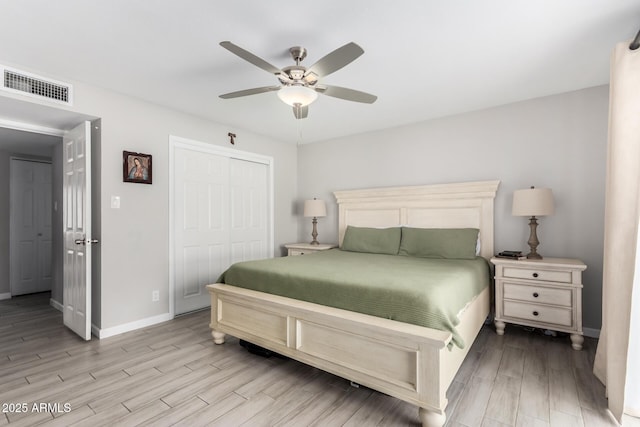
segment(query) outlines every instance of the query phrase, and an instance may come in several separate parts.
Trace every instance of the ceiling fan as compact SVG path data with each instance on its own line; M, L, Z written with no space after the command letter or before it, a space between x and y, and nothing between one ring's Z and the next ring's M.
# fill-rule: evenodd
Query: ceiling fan
M318 93L345 100L370 104L376 101L377 96L367 93L342 87L318 84L320 79L344 67L362 55L364 51L360 46L352 42L346 44L323 57L310 67L306 68L300 64L307 54L307 50L302 47L291 47L289 51L296 64L279 69L248 51L228 41L222 41L220 45L241 58L274 75L279 79L281 85L260 87L238 91L220 95L220 98L227 99L240 97L267 92L278 91L278 97L284 102L293 107L293 112L296 119L305 119L308 115L308 105L317 99Z

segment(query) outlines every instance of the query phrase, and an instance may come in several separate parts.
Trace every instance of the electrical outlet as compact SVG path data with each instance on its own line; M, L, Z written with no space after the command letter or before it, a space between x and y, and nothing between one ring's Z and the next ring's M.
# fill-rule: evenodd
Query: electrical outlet
M158 302L159 300L159 290L153 290L152 293L152 302Z

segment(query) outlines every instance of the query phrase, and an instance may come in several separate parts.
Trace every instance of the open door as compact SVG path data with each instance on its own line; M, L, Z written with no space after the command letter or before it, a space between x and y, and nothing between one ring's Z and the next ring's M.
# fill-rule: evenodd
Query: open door
M91 123L86 121L67 133L63 138L63 171L64 175L63 182L64 260L63 309L64 325L72 330L85 340L90 340L91 334L91 245L98 242L91 238Z

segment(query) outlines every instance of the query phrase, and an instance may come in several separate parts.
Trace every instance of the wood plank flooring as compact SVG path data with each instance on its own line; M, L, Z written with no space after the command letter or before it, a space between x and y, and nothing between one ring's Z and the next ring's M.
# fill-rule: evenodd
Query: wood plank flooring
M276 357L264 358L250 354L233 338L220 347L212 343L208 325L208 311L190 314L159 325L101 340L82 341L62 326L62 314L48 305L49 295L45 293L0 301L0 422L0 426L100 426L104 425L185 426L419 426L417 407L363 387L353 388L348 381L291 360ZM603 387L591 373L596 345L596 340L586 338L583 352L571 350L568 337L550 337L509 325L504 336L497 336L491 327L485 326L481 332L448 392L447 427L537 426L616 426L607 413Z

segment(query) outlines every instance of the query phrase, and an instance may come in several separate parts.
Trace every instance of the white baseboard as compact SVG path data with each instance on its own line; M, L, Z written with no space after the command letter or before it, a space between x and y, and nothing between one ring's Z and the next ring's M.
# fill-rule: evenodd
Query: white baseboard
M112 327L101 329L92 324L92 334L96 336L100 339L106 338L142 328L167 321L172 320L173 316L169 313L166 313L159 315Z
M0 293L0 300L1 300L11 299L11 294L10 292L8 293Z
M600 334L600 329L587 328L583 328L584 337L585 336L593 338L599 338Z
M63 305L53 299L50 299L49 303L51 304L49 305L61 312L63 312Z

